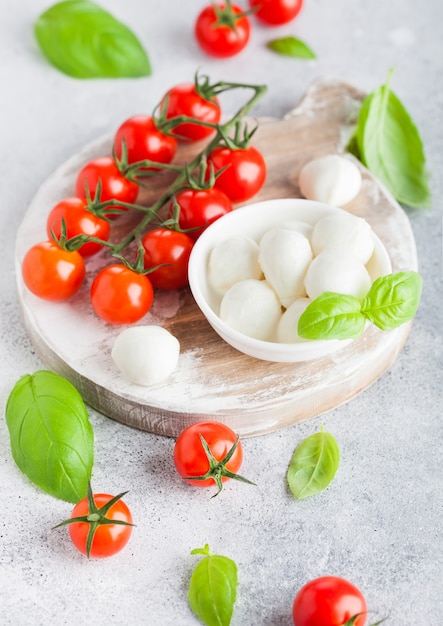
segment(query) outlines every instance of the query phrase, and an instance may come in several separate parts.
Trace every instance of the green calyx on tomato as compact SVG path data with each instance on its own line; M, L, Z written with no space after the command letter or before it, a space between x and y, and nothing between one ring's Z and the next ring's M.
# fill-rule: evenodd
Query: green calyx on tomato
M243 18L248 17L253 11L252 10L237 12L232 4L231 0L225 0L225 4L218 5L214 3L213 8L217 19L213 25L214 29L221 26L225 26L236 32L236 30L238 21Z
M240 475L229 470L226 466L235 453L238 445L239 445L239 436L237 436L234 443L227 453L221 460L217 460L212 453L210 448L203 435L199 434L201 444L209 464L209 469L205 474L198 476L184 476L184 480L201 481L213 479L217 487L217 492L212 497L217 496L221 491L223 487L223 478L229 478L253 485L256 484Z
M73 510L73 516L53 527L53 529L68 525L82 525L80 526L72 526L77 532L71 531L71 537L77 548L89 558L95 556L99 557L110 556L125 546L131 533L130 527L125 531L112 534L112 526L120 526L133 527L132 518L128 508L121 499L129 492L123 492L114 497L99 497L107 502L98 507L94 498L100 499L94 495L89 482L87 498L79 502ZM100 538L103 544L105 538L107 545L98 547L94 552L94 540L98 535L101 528L106 529L106 537ZM85 542L81 530L85 528L83 524L87 524L87 532ZM76 515L77 509L86 509L85 514ZM111 513L115 506L115 514Z

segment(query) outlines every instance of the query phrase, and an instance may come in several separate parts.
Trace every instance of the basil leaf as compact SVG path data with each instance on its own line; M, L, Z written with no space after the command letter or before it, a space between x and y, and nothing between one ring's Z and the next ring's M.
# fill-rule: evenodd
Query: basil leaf
M50 63L65 74L77 78L96 78L137 77L150 75L151 71L148 56L137 38L130 29L96 4L87 0L65 0L52 6L40 15L35 24L35 36L42 52Z
M420 302L422 287L422 277L416 271L394 273L376 279L362 302L362 313L375 325L383 330L391 330L412 319L416 313Z
M386 83L364 99L359 115L355 135L347 149L359 158L365 166L381 180L399 202L417 208L430 207L430 192L424 150L418 130L409 114L399 99L390 88L391 72Z
M43 490L60 499L74 503L86 496L93 465L93 433L85 405L79 393L69 381L51 372L42 370L24 376L16 383L9 396L6 407L6 420L10 435L11 449L14 460L21 471L34 483Z
M360 301L353 296L331 292L324 292L309 304L299 319L298 326L298 333L300 337L313 340L328 339L346 339L355 338L361 335L365 327L365 318L362 314Z
M188 597L192 611L208 626L228 626L231 622L236 596L238 581L236 563L228 557L210 554L208 543L203 548L193 550L190 554L201 554L206 556L194 569L190 582Z
M287 481L290 489L295 498L302 499L323 491L333 479L338 468L340 457L339 447L334 437L323 430L306 438L295 450L290 462L287 474Z
M267 47L271 50L279 54L298 58L311 59L315 59L316 55L308 45L299 39L292 36L287 36L285 37L272 40L267 43Z

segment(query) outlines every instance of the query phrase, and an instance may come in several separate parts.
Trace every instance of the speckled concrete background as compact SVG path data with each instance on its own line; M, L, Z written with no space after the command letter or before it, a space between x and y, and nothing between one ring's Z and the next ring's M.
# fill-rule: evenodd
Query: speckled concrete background
M206 0L173 2L103 0L101 4L132 27L149 50L154 71L151 78L135 80L77 82L53 70L40 56L32 35L32 22L51 3L40 0L24 0L3 6L0 21L1 227L3 270L0 275L1 353L0 401L3 409L12 386L21 375L42 368L23 328L16 299L13 264L15 233L37 188L56 167L95 138L116 128L127 116L151 110L168 87L191 79L197 68L216 79L267 83L270 91L254 111L260 116L282 116L295 105L311 81L320 76L337 76L368 92L383 83L389 67L395 67L393 86L421 130L431 171L434 210L407 210L416 237L420 269L424 277L424 297L407 345L389 372L353 401L316 419L267 436L246 440L243 473L257 483L257 487L232 483L214 500L206 490L195 490L183 484L174 471L172 456L174 441L127 428L91 411L96 440L95 491L130 491L126 498L137 524L127 549L112 559L89 562L73 549L64 530L50 531L51 527L69 515L71 506L39 492L17 470L12 459L4 418L0 419L0 489L2 508L0 527L0 624L21 626L130 623L136 625L185 626L199 623L187 607L186 588L195 559L189 551L208 542L214 551L231 556L239 565L240 586L232 626L290 626L293 595L308 579L325 574L343 575L362 588L372 612L370 622L389 614L388 624L399 626L428 626L440 624L442 612L441 472L443 349L441 204L443 196L443 84L442 3L430 0L421 3L308 0L299 20L274 32L255 26L251 44L242 55L226 61L208 60L193 43L191 24ZM285 485L285 472L294 447L304 438L322 425L336 436L343 457L335 480L324 493L299 503L292 499ZM271 54L263 45L270 37L292 33L308 42L319 55L315 63L288 59Z

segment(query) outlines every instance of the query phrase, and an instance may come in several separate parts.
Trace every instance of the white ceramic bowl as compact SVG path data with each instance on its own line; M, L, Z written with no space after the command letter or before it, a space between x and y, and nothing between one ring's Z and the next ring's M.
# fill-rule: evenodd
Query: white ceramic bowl
M211 287L208 281L208 262L210 254L215 245L224 240L239 235L249 236L258 242L263 234L273 227L289 220L306 222L312 225L325 216L344 212L343 210L317 202L303 199L278 199L255 203L239 208L217 220L208 227L194 244L189 263L189 284L196 303L210 324L220 337L233 347L248 355L259 359L276 362L301 362L325 356L349 344L353 340L315 340L297 343L280 343L258 340L245 335L237 331L224 322L218 315L221 298ZM378 237L373 233L374 241L374 252L366 267L373 282L377 277L391 273L391 263L386 250Z

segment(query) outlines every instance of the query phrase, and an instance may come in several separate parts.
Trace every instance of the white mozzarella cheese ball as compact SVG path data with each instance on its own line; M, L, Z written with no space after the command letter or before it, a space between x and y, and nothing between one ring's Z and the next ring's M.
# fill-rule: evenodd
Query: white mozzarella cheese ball
M307 271L305 279L305 285L307 294L310 298L314 299L326 291L334 292L342 294L352 295L357 298L362 299L368 291L371 285L371 279L367 270L363 264L350 255L344 253L338 248L329 247L324 249L319 255L314 258Z
M289 221L285 222L279 225L283 228L297 231L304 235L308 240L312 237L313 228L312 224L302 221L293 221Z
M297 230L279 227L275 227L264 234L260 241L259 262L264 273L266 279L278 295L283 306L287 307L297 298L305 296L304 277L313 257L311 246L307 237Z
M222 295L235 283L249 278L256 279L262 278L263 274L258 261L259 249L258 243L248 237L234 237L218 243L212 250L209 258L208 273L208 280L213 289Z
M149 386L160 382L167 378L177 367L180 350L179 341L168 331L162 327L154 325L148 326L135 326L127 328L118 335L114 343L111 354L116 365L126 379L135 384L145 386Z
M317 255L325 248L329 246L334 246L340 248L342 252L350 254L359 261L366 265L372 254L374 249L374 241L371 226L363 219L348 213L327 216L319 220L315 225L312 234L311 243L314 254Z
M310 340L303 338L298 335L298 325L299 319L302 314L311 301L309 298L299 298L293 302L287 310L283 314L280 320L277 330L277 341L281 343L288 343L305 342Z
M362 181L361 173L355 163L348 159L338 155L327 155L313 160L304 165L301 170L299 176L299 184L302 195L308 199L313 200L340 207L352 201L358 194L360 190Z
M220 316L229 326L246 335L260 340L269 341L273 340L274 334L281 316L281 307L277 296L271 287L264 281L253 279L248 279L234 284L223 297L220 308Z

